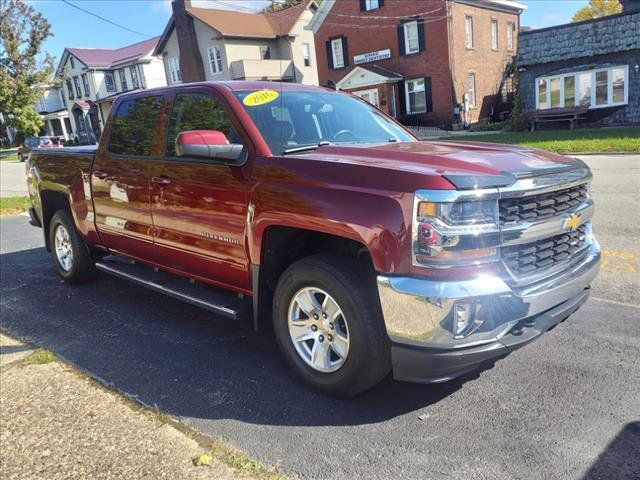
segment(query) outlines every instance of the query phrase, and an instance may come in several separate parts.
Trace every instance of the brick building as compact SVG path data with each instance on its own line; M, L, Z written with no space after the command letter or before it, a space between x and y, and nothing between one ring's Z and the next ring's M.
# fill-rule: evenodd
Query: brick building
M410 125L427 125L448 126L457 121L457 112L470 123L488 120L507 99L505 93L508 81L504 68L511 62L517 51L519 16L526 6L509 0L440 0L418 1L394 0L324 0L308 27L314 30L320 84L335 82L338 88L354 93Z
M640 124L640 0L622 0L623 13L580 22L566 24L522 33L517 63L520 70L520 85L522 105L525 111L565 108L587 108L586 121L590 123L615 124Z

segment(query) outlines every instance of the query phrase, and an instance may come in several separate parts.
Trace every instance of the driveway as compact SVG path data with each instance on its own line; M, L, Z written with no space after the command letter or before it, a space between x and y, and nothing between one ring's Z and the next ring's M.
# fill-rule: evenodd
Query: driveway
M24 216L1 220L1 289L2 329L50 349L92 375L148 405L155 405L205 434L224 439L266 465L280 464L283 473L305 479L421 479L459 478L630 479L640 477L640 283L639 264L640 156L585 157L597 176L592 190L599 204L594 227L605 250L610 252L588 303L565 322L534 343L497 362L493 368L441 385L410 385L387 380L373 390L353 400L335 400L309 391L288 371L280 357L271 334L253 335L246 324L237 324L105 275L91 285L71 287L58 279L42 246L41 231L28 225Z
M25 164L17 161L4 161L0 163L0 197L23 196L28 196L25 173Z

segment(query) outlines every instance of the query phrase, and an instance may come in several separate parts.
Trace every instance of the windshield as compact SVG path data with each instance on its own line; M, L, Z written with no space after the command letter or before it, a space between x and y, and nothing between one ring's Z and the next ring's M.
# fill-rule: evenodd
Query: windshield
M386 116L362 100L345 93L317 91L289 91L259 90L235 92L275 156L307 146L311 147L326 142L334 144L400 142L415 141L414 137Z

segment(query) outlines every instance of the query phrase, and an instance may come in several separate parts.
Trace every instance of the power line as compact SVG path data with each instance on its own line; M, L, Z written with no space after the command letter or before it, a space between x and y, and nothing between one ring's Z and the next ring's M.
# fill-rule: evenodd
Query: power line
M87 14L95 17L108 23L125 30L148 38L153 38L153 36L131 29L101 16L85 9L66 0L62 0L62 2Z

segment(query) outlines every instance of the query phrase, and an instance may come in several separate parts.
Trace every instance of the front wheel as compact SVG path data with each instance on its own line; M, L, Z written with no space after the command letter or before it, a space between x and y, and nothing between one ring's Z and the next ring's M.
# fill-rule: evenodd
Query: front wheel
M50 223L49 234L49 243L54 264L59 275L66 281L70 283L80 283L92 280L96 275L95 263L91 253L88 247L79 235L72 217L68 211L62 210L58 210L53 216Z
M375 283L367 281L368 275L358 263L349 258L322 254L302 259L289 267L279 279L274 298L274 331L279 346L287 362L306 383L327 394L338 396L352 396L371 388L390 372L390 348L376 294Z

